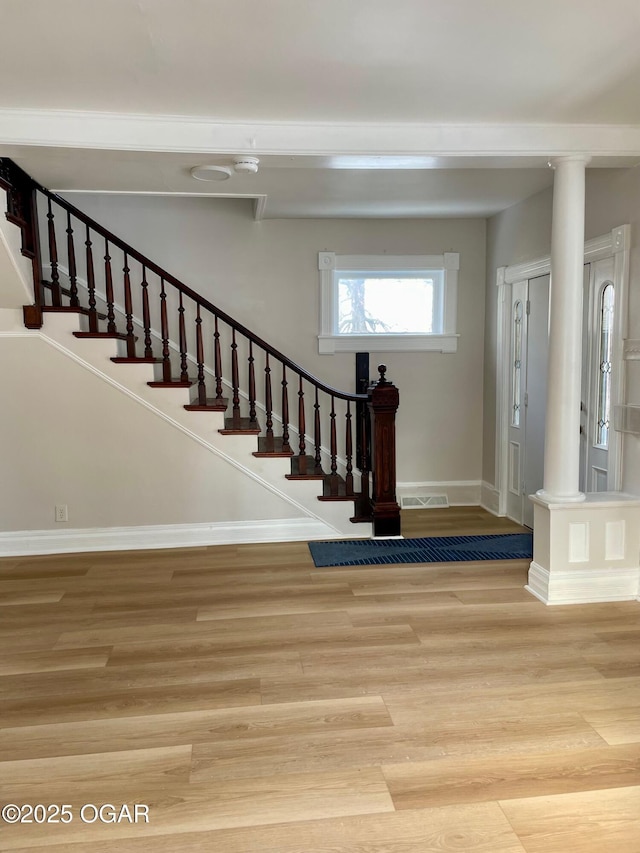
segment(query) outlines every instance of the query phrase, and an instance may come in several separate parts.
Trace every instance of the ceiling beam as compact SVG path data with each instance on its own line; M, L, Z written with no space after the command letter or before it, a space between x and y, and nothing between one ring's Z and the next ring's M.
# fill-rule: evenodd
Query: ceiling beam
M96 112L8 109L0 109L0 146L43 146L136 151L216 153L242 153L327 156L339 154L379 155L394 154L440 157L554 157L580 152L596 157L640 157L640 125L518 124L466 124L250 122L221 122L205 117L121 114Z

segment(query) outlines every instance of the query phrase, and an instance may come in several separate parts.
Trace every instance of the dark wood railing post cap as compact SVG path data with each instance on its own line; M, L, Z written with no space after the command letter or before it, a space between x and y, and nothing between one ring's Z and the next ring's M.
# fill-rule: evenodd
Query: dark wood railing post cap
M399 390L391 381L386 379L386 365L381 364L377 367L381 378L369 386L369 403L375 411L397 411L399 404Z

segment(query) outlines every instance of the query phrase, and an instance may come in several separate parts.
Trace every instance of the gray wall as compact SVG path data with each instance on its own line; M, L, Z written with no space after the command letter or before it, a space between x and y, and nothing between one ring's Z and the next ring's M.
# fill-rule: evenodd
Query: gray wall
M0 531L64 529L54 521L54 504L67 504L69 509L69 528L101 528L291 518L302 516L301 512L121 392L38 338L3 337L0 329L0 358L13 369L0 372L0 398L9 401L11 417L0 418L0 447L10 450L0 455Z

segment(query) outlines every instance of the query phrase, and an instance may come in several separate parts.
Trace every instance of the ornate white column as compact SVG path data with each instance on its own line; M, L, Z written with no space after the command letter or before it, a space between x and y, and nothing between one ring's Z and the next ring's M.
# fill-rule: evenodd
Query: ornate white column
M550 164L555 169L554 184L552 230L550 314L546 426L543 488L537 495L544 500L556 502L574 502L584 500L584 495L579 491L580 413L582 356L582 321L585 203L585 169L590 158L584 154L553 159Z

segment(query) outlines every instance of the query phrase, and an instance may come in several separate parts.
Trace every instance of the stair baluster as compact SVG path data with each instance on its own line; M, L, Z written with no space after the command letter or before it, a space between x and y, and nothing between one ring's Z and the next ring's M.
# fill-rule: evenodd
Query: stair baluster
M354 483L352 457L353 452L352 447L352 423L351 406L350 401L347 401L346 422L346 434L345 438L346 454L346 465L345 488L346 495L353 496L354 492Z
M86 260L87 278L89 311L89 332L95 334L99 332L95 284L95 277L93 257L92 243L89 226L87 224L86 229L86 239L85 243L86 249Z
M161 278L161 290L160 294L161 306L161 327L162 349L162 372L163 382L168 383L172 382L169 339L169 332L167 311L165 285L164 278Z
M51 199L48 199L48 211L47 215L48 225L49 258L50 262L52 305L55 307L61 307L62 303L61 298L61 290L59 280L58 257L54 217L52 210Z
M249 340L248 373L249 412L249 419L252 424L256 423L256 392L255 369L253 351L253 342Z
M147 278L146 275L146 267L143 266L141 283L142 291L143 324L144 328L144 345L145 343L144 357L149 359L153 357L151 330L150 309Z
M185 309L183 303L183 296L181 291L179 297L179 305L178 309L179 317L179 336L180 366L181 370L180 379L183 383L189 380L188 372L187 353L186 331L185 322ZM201 334L199 338L198 336L200 329L199 325L197 325L197 345L201 346ZM200 318L198 305L198 316L196 320L196 325ZM200 356L200 349L198 349L198 360Z
M206 392L204 362L204 351L202 327L201 308L199 303L197 304L196 325L196 339L197 361L198 397L198 404L201 406L206 406ZM185 374L186 372L186 354L185 356ZM187 375L185 381L189 380Z
M266 427L265 450L271 453L274 449L273 421L271 371L269 358L269 354L267 351L265 365L265 398L266 420Z
M291 450L289 442L289 414L288 391L288 382L286 376L286 367L283 363L282 370L282 443L282 452L290 452Z
M105 238L105 254L104 258L105 264L105 291L107 307L107 332L111 334L118 333L115 322L114 297L111 262L111 258L109 250L109 241Z
M220 342L220 335L218 325L218 316L215 315L214 348L214 369L216 385L216 401L221 402L223 398L222 369L221 347Z
M321 427L320 408L318 392L318 386L315 387L314 418L314 450L315 454L314 458L315 466L315 473L322 473L321 441Z
M237 351L236 332L235 327L232 330L232 341L231 345L232 355L232 382L233 402L232 417L234 425L240 426L240 415L239 379L238 356Z
M71 218L71 213L67 211L67 246L68 266L70 286L70 306L76 308L80 305L78 297L76 262L74 240L74 235Z
M339 479L337 473L337 441L336 424L335 399L332 394L331 399L330 426L330 466L329 487L329 494L332 496L337 496L339 492Z
M305 434L306 430L305 417L305 408L303 382L302 375L299 376L298 405L298 419L299 441L299 450L297 466L298 474L302 476L306 475L307 471L306 442Z
M127 253L124 253L124 265L123 269L124 281L125 314L126 320L126 349L128 358L136 358L136 353L134 329L132 299L131 291L130 272Z

